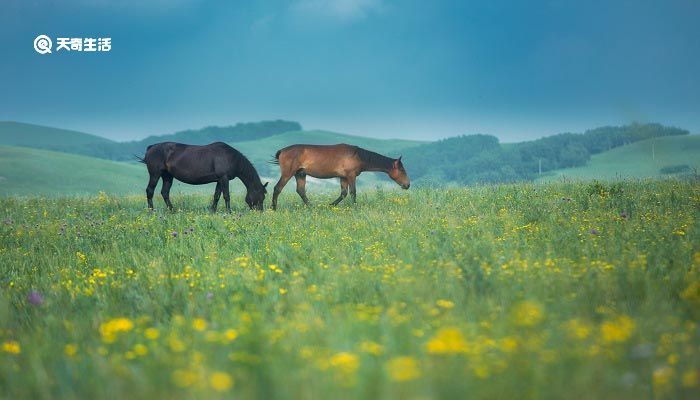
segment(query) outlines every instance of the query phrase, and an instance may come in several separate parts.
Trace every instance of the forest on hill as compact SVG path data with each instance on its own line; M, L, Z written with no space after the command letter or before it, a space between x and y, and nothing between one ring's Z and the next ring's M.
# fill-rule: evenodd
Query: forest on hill
M617 147L647 139L669 136L688 135L689 131L656 123L642 124L635 123L623 126L609 126L588 130L583 133L564 133L524 142L508 144L503 144L493 135L468 135L449 138L404 150L403 155L405 162L411 166L411 177L422 184L434 184L438 185L448 182L461 184L514 182L533 180L541 173L561 169L586 165L592 155L607 151Z

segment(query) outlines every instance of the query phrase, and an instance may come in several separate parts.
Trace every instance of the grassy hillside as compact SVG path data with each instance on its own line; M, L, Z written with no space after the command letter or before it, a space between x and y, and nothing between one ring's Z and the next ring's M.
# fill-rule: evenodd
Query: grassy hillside
M85 133L75 131L24 123L7 121L0 121L0 145L20 146L46 149L56 147L82 146L92 144L102 144L115 143L108 139Z
M190 196L179 213L144 211L142 197L105 196L74 199L0 199L0 397L8 399L327 399L392 399L700 399L700 187L686 182L622 183L622 189L603 195L590 192L588 184L502 185L469 188L362 193L357 205L303 207L289 200L297 194L286 193L279 211L247 212L239 200L236 214L211 214L198 209L208 196Z
M51 151L16 147L0 146L0 195L46 195L95 194L101 191L112 193L136 193L144 190L147 180L147 175L144 168L136 165L115 162L88 157Z
M541 181L551 181L565 178L570 179L609 179L657 177L668 176L661 173L661 168L671 166L686 165L692 168L700 168L700 135L689 135L687 136L672 136L646 140L620 147L592 156L587 165L581 167L558 170L538 180ZM652 158L652 146L654 155Z
M18 195L23 196L51 196L96 194L100 192L125 194L132 193L144 193L148 178L145 165L133 163L123 163L83 156L43 150L6 146L0 146L0 196ZM191 186L176 182L173 186L173 195L182 192L213 192L213 186ZM243 185L236 184L236 189Z

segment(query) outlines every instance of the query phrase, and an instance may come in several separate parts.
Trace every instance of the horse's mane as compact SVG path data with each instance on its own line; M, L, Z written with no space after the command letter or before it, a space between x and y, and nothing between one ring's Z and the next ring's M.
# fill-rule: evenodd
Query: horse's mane
M360 159L367 167L380 168L390 170L393 166L393 159L377 153L364 149L360 147L356 147L356 154Z
M239 178L246 186L253 185L253 187L262 186L259 174L251 162L242 153L238 152L240 158L239 167Z

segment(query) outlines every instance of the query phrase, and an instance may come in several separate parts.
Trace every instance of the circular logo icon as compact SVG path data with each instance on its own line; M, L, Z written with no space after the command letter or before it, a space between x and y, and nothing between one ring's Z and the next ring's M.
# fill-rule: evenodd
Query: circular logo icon
M35 38L34 43L34 50L40 54L44 54L51 53L52 43L51 39L45 35L40 35Z

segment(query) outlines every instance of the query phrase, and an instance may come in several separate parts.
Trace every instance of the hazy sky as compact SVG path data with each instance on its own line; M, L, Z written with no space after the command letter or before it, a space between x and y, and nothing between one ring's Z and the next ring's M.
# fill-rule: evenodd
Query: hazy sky
M680 126L700 134L700 2L695 0L561 1L295 0L231 1L177 0L84 0L66 1L0 0L0 120L15 120L75 129L117 139L130 139L211 125L228 125L240 122L282 118L300 121L305 128L318 128L369 136L432 139L460 134L487 133L512 141L609 124L654 121ZM54 52L43 56L34 51L33 40L40 33L55 37L112 37L112 50L108 53Z

